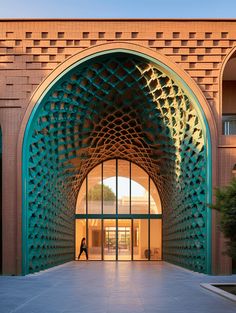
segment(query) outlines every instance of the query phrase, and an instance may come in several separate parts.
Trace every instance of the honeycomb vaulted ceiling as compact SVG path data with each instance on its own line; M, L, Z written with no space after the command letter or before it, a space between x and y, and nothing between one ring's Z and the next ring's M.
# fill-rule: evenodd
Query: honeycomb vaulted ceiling
M82 181L92 168L101 162L113 158L119 158L129 160L138 164L150 175L158 188L162 202L163 214L167 216L164 222L164 234L173 232L172 237L178 237L178 225L182 224L180 228L185 239L188 237L186 222L179 217L180 212L186 212L187 220L201 223L200 232L196 237L204 242L204 220L205 182L206 154L202 126L195 108L181 87L160 67L142 58L126 54L113 54L97 57L76 67L65 75L52 87L44 98L33 122L28 142L29 156L28 188L29 204L34 212L38 210L38 202L33 193L40 194L40 199L55 211L55 216L63 207L67 208L66 216L75 209L76 198ZM189 209L189 204L195 202L195 216ZM204 256L199 267L203 268ZM169 224L165 230L165 221ZM173 213L173 206L177 207Z

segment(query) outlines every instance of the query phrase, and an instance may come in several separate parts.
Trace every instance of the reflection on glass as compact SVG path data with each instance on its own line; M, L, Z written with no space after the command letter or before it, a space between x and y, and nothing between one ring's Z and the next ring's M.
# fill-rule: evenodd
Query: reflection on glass
M88 196L87 194L88 200L88 214L101 214L101 206L102 194L101 175L101 164L92 169L91 171L88 175L87 177L88 181Z
M104 249L103 251L104 255L104 260L116 260L116 220L112 219L113 220L104 220L103 229L103 233L104 237L103 239Z
M134 214L148 214L148 180L149 178L146 172L135 164L131 163L131 179L132 177L131 184L131 213Z
M125 220L122 219L118 220L118 260L131 260L131 220Z
M159 194L157 189L155 185L151 179L150 181L150 214L161 214L161 203Z
M102 241L102 237L101 220L97 219L89 219L88 222L88 251L89 259L92 260L101 260L102 257L101 252Z
M75 248L76 260L80 252L80 246L82 238L86 237L86 220L84 219L77 219L76 222L76 233L75 240L76 250ZM82 253L80 259L81 260L86 260L86 256L85 253Z
M76 214L86 214L86 180L85 178L80 189L77 200L76 209Z
M150 219L150 259L153 260L161 260L162 254L161 248L162 246L162 220L156 219Z
M136 260L148 260L148 220L146 219L134 219L133 222L133 259Z
M118 196L117 194L118 200L118 210L119 214L129 214L130 208L130 162L123 160L118 160Z
M103 213L106 214L116 214L116 160L110 160L103 163Z

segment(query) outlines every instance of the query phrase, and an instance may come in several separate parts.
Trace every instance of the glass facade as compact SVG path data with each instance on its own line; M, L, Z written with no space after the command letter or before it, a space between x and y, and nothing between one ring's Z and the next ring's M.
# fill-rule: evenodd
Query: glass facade
M141 168L135 164L125 160L117 159L113 159L104 162L95 167L86 177L82 185L77 199L76 214L76 257L78 254L81 240L84 236L87 240L89 260L162 260L162 216L161 203L158 191L150 176ZM86 259L84 254L80 259Z
M111 219L109 220L104 220L103 223L103 252L104 260L116 260L116 252L117 248L116 237L116 221L115 219Z
M88 239L88 251L89 259L92 260L102 260L102 223L101 219L88 219L87 221L88 229L87 227L88 231L87 233L88 235L87 241Z
M135 164L131 163L131 178L132 176L131 183L131 213L134 214L148 214L149 212L149 177L146 172Z
M116 166L116 160L108 160L110 161L103 162L103 210L103 214L116 214L116 195L117 191Z
M148 219L134 219L133 222L133 259L136 260L148 260L149 258L149 227Z
M101 214L101 205L102 193L101 174L101 164L92 169L92 171L88 174L87 179L87 186L88 184L87 190L88 188L87 196L87 200L88 214Z
M129 214L130 212L130 188L131 184L130 177L130 163L124 160L118 160L118 175L117 182L118 186L117 190L118 194L117 193L118 205L118 212L121 214Z
M161 234L162 224L162 220L158 219L150 219L150 259L153 260L161 260L162 252L162 241Z
M87 180L85 179L82 184L80 190L79 194L77 198L76 210L76 214L80 213L81 214L86 214L86 195L85 197L86 193L86 182Z
M119 219L118 222L117 234L118 252L118 260L131 260L132 250L132 239L131 235L132 233L131 220L127 219Z
M76 259L79 255L80 251L80 247L82 239L87 237L86 234L86 219L76 219L75 228L76 233L75 248L75 253ZM83 252L80 258L82 260L86 260L86 256Z

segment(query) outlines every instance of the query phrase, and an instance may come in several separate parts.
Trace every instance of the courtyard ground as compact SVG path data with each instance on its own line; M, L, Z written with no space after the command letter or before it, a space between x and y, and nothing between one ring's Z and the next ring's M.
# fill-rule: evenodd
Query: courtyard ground
M218 282L236 282L236 275L230 276L210 276L192 272L164 262L110 262L74 261L48 270L22 277L14 277L0 276L0 313L7 313L92 313L173 313L236 313L236 303L215 294L201 287L199 283Z

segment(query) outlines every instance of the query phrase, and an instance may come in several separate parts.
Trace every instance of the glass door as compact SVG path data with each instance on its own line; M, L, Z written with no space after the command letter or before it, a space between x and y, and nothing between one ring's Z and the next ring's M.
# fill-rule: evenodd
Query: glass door
M116 260L116 251L117 243L116 238L117 240L116 227L116 220L114 219L108 220L110 219L105 219L103 223L103 250L104 260Z
M147 260L149 259L148 238L149 229L148 224L148 219L134 219L133 222L133 260Z
M111 220L105 219L103 223L103 231L104 235L103 244L103 250L104 260L131 260L132 251L131 250L132 244L131 233L132 235L131 228L131 220L119 219L116 226L116 220Z
M86 222L88 222L88 251L89 259L92 260L101 260L102 258L102 248L101 250L102 242L102 231L101 229L102 225L102 221L99 219L90 219Z
M120 219L119 221L118 219L118 230L117 228L118 236L117 235L118 242L118 260L131 260L131 245L132 241L131 236L131 220Z

